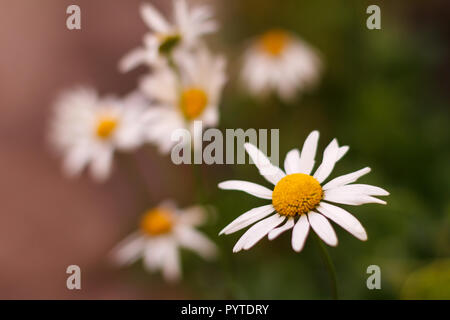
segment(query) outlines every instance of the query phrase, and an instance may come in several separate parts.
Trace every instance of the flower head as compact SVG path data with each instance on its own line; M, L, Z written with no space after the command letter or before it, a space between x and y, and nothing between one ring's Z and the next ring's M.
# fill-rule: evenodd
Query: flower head
M111 97L100 98L93 89L81 88L63 93L55 104L54 113L51 125L51 140L56 150L64 155L64 171L70 176L79 174L89 164L92 175L96 180L101 181L108 177L111 169L113 154L115 150L129 151L138 147L143 141L143 123L141 119L146 103L138 94L132 94L123 99Z
M141 91L153 101L153 106L145 113L145 120L147 124L147 137L150 141L159 145L161 152L167 153L176 142L171 140L171 134L177 129L184 128L190 130L192 136L194 135L193 128L195 120L200 120L204 126L215 126L218 122L218 108L223 87L226 79L224 58L213 56L203 45L193 53L185 53L177 58L177 71L170 67L161 68L144 78L140 85Z
M257 96L263 96L275 91L283 100L291 100L295 95L297 91L302 91L311 88L317 81L319 77L321 66L321 62L316 52L302 40L291 33L280 29L276 29L269 31L255 39L246 51L244 57L244 64L241 76L243 83L251 93Z
M144 36L144 47L135 49L125 56L121 61L119 65L120 69L125 72L141 64L146 64L150 66L159 65L167 61L168 56L176 56L178 52L191 49L198 44L201 36L214 32L217 27L215 22L211 19L212 13L209 7L205 6L199 6L189 9L185 0L173 0L174 7L173 22L171 23L164 18L153 6L147 3L143 4L140 11L142 18L152 31Z
M179 258L179 247L190 249L206 259L210 259L214 257L217 250L215 245L206 237L194 228L205 223L205 212L204 208L196 206L182 210L177 208L174 203L167 201L154 208L151 208L142 216L138 230L121 242L113 252L113 259L120 265L130 265L142 256L144 265L149 271L161 270L167 281L175 281L179 279L181 275L181 268Z
M328 245L336 246L338 242L335 232L328 219L330 219L359 239L365 241L367 237L366 231L360 223L351 213L329 202L350 205L359 205L367 203L376 203L385 204L387 203L373 196L387 196L388 192L378 187L364 184L353 184L356 180L371 171L367 167L352 173L335 178L328 182L324 183L332 171L335 165L344 155L349 150L348 146L339 146L335 138L325 149L322 162L312 175L319 134L316 130L307 137L301 152L295 148L287 154L284 164L285 172L271 163L263 153L250 143L245 145L246 150L264 178L274 185L273 191L260 185L244 181L226 181L219 184L222 189L243 191L260 198L271 200L271 204L255 208L241 215L222 230L220 234L230 234L256 223L244 233L234 247L232 251L248 250L266 235L271 241L286 231L292 229L292 248L298 252L302 250L310 228Z

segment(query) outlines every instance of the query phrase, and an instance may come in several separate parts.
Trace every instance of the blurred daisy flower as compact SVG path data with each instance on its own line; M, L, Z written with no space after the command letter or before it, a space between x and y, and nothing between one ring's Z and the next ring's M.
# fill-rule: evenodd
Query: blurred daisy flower
M185 53L177 59L177 68L168 67L159 69L144 78L140 84L141 91L153 101L153 106L145 113L145 120L147 124L146 134L149 141L158 144L161 152L168 153L177 142L172 140L172 134L176 129L185 128L191 132L191 137L194 137L194 120L201 120L204 127L217 126L219 114L218 109L222 90L226 80L225 69L225 59L220 56L213 56L205 47L201 46L193 53Z
M144 35L144 46L133 50L122 59L119 64L119 68L122 72L126 72L141 64L145 64L150 66L162 64L167 57L175 55L181 50L189 50L197 45L201 36L214 32L217 28L216 22L211 19L212 15L211 9L207 6L199 6L189 9L185 0L174 0L173 4L174 10L173 19L173 23L168 22L152 5L146 3L141 6L140 12L143 20L153 32Z
M179 280L181 273L181 268L179 256L179 247L186 248L195 252L205 259L210 259L216 256L217 249L214 243L201 233L194 228L205 223L206 217L205 208L198 206L191 207L183 210L177 208L175 204L170 201L165 201L157 207L149 210L142 216L139 229L123 240L113 251L113 258L116 263L120 265L130 265L142 256L144 265L148 271L152 272L157 270L161 270L164 277L167 281L174 281Z
M386 204L386 202L378 199L373 196L387 196L388 192L378 187L364 184L353 184L356 180L371 171L368 167L346 175L340 176L324 184L336 164L348 150L348 146L340 147L334 138L324 151L322 162L312 175L319 135L319 131L313 131L306 139L301 152L295 148L287 154L284 164L286 173L276 166L270 163L269 159L252 144L245 144L246 150L264 178L275 186L272 190L254 183L243 181L226 181L219 184L220 189L243 191L260 198L271 200L272 204L255 208L241 215L222 230L219 234L228 234L233 233L259 221L246 231L234 246L233 251L248 250L266 235L271 241L286 231L292 229L292 248L299 253L303 247L310 228L326 243L331 246L336 246L338 242L335 232L328 219L332 220L360 240L367 240L366 231L360 223L352 214L330 202L348 205L359 205L369 203L375 203Z
M288 101L295 97L296 92L309 89L317 83L320 74L321 62L317 53L307 44L299 38L287 31L275 29L268 31L254 40L244 54L244 64L241 73L241 78L244 86L255 96L265 96L272 92L277 93L283 100Z
M140 146L143 141L143 127L142 116L145 109L145 100L137 94L131 94L123 99L112 97L100 98L93 89L85 88L79 88L63 93L55 104L53 117L50 128L50 139L57 152L61 153L64 157L63 168L65 173L70 176L78 175L88 165L93 178L98 181L102 181L106 179L111 171L113 154L115 150L130 151Z

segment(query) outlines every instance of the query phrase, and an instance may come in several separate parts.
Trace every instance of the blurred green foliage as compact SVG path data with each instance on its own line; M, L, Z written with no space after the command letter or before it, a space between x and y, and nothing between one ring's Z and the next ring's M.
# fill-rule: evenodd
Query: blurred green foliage
M408 299L450 299L450 259L437 260L430 264L410 274L403 288L403 298Z
M221 35L211 41L228 56L230 77L222 102L220 128L280 128L280 162L290 149L300 147L309 132L317 128L321 134L318 153L319 161L324 147L335 136L342 145L350 145L350 151L336 166L333 177L369 166L373 169L361 182L381 186L391 193L386 206L371 204L357 207L343 206L360 220L368 232L369 240L363 243L335 225L340 245L329 250L336 267L341 299L449 298L450 262L439 260L450 255L450 204L449 200L450 172L449 110L447 93L438 88L437 71L443 60L446 40L438 28L415 28L403 13L400 5L381 3L382 30L368 30L365 25L367 16L365 12L369 2L352 0L347 2L318 0L312 1L227 0L221 4ZM241 192L217 190L217 182L230 179L241 179L267 185L253 165L203 166L207 182L207 202L214 205L218 212L215 220L205 227L205 232L219 243L222 257L216 263L202 264L199 258L187 253L183 258L186 283L198 298L303 299L330 298L329 279L313 239L309 238L303 251L299 255L290 248L290 231L274 241L262 240L252 250L233 254L232 247L243 231L227 236L217 237L219 230L239 215L253 207L268 203ZM264 101L255 100L242 91L238 84L239 58L247 39L273 27L283 27L296 33L321 52L325 65L323 77L317 89L300 97L290 105L275 98ZM381 266L382 290L367 290L367 267L373 264Z

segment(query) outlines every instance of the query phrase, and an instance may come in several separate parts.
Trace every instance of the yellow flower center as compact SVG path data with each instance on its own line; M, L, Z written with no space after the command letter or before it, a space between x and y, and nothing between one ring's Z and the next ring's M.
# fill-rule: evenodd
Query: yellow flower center
M96 131L97 136L102 139L108 139L112 135L118 124L118 119L115 117L109 115L100 116L97 122Z
M285 32L281 30L271 30L262 35L260 41L262 49L268 54L275 57L280 55L283 51L288 43L289 39L289 35Z
M188 88L183 91L181 95L180 103L180 107L184 115L188 120L192 120L196 118L201 115L207 105L208 101L208 97L204 90L197 88Z
M151 236L155 236L167 233L171 231L173 226L173 216L171 212L165 209L155 208L156 209L151 209L146 212L141 221L140 227L143 232Z
M300 173L292 174L286 176L279 181L275 187L272 194L272 203L277 212L282 215L294 217L295 216L305 214L314 209L318 206L323 197L323 191L319 182L313 177L309 175Z

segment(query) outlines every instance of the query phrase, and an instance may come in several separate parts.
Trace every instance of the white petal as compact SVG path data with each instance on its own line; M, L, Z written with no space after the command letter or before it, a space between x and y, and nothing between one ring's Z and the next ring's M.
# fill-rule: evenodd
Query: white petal
M176 212L180 209L178 209L177 204L173 199L167 198L163 200L159 202L160 203L156 206L159 208L174 212Z
M241 215L225 227L218 235L225 234L230 234L242 229L265 217L275 211L275 210L271 204L263 206L255 208L248 211Z
M286 218L285 216L281 216L277 214L274 219L274 220L267 224L265 224L259 228L257 232L250 234L243 248L245 250L247 250L254 246L257 242L267 235L268 232L283 222Z
M162 270L164 278L168 281L173 282L178 281L181 276L181 268L179 258L179 254L178 249L175 243L171 243L173 244L167 246L163 259L162 264Z
M213 11L209 6L204 5L200 6L197 6L191 9L191 19L196 20L207 20L212 18L213 16Z
M301 169L300 164L300 153L298 149L293 149L287 153L284 164L284 167L287 175L288 174L300 173Z
M302 250L309 231L309 227L310 225L308 221L307 217L304 213L296 223L292 232L292 239L291 243L293 248L296 252L300 252Z
M339 148L336 162L340 160L348 151L349 150L349 146L343 146Z
M278 227L274 229L269 232L268 237L269 240L273 240L284 232L290 229L294 226L294 218L288 218L288 219L285 224L280 227Z
M126 152L131 152L143 144L143 128L137 120L133 122L135 123L130 124L126 127L121 128L117 133L115 137L115 143L118 150Z
M332 180L325 184L321 189L326 190L334 188L348 184L354 182L362 176L370 172L372 170L368 167L361 169L352 173L340 176Z
M178 221L182 224L192 226L198 226L202 225L206 222L207 216L205 207L201 206L193 206L183 210L179 217L178 216Z
M336 139L333 139L329 145L328 145L324 151L323 159L321 164L314 174L314 178L316 178L320 184L321 183L329 176L329 175L332 171L337 160L339 148L338 144Z
M178 102L179 95L176 74L170 69L163 68L155 70L155 72L150 75L145 76L139 80L139 89L147 96L151 99L157 100L158 104L163 106L171 112L170 107L176 106ZM161 112L165 109L160 109Z
M217 106L211 106L206 109L201 117L201 121L203 121L204 125L209 127L210 126L216 126L218 122L219 118L219 114L218 111Z
M260 174L268 181L275 185L285 176L284 172L278 167L273 165L267 157L255 146L249 143L245 143L244 146L247 152L254 163L258 169Z
M158 10L156 9L151 5L147 3L145 3L141 5L140 11L142 18L149 28L153 29L155 31L159 32L164 33L168 32L170 28L169 25L164 17L160 14Z
M111 170L112 162L113 152L112 148L104 148L100 153L99 151L92 160L90 168L91 173L95 180L99 182L103 182L109 175Z
M144 265L147 270L152 272L157 270L162 266L164 255L169 245L169 241L165 238L153 239L148 238L146 242L144 251L143 260Z
M139 257L144 247L145 239L142 235L137 232L132 234L119 243L112 253L112 258L117 264L122 265L127 265L131 264L136 261Z
M211 7L204 5L200 6L199 6L192 8L191 15L193 20L207 20L212 18L213 16L213 11L211 8Z
M364 228L358 220L351 214L345 210L339 207L323 202L316 209L325 216L333 221L339 225L357 238L363 241L367 240L367 236L366 232Z
M390 192L388 192L382 188L374 186L367 184L347 184L347 185L340 187L332 189L329 191L334 190L346 191L350 192L366 194L370 196L388 196Z
M300 173L310 174L314 166L317 147L319 136L319 131L314 131L309 134L304 143L301 154L299 168L300 166Z
M174 7L175 17L178 26L186 26L187 23L189 18L188 15L189 13L186 1L184 0L175 0L174 3Z
M142 48L137 48L139 49L135 49L130 52L119 61L119 71L123 73L127 72L133 69L145 61L146 57L146 51Z
M214 257L217 253L217 249L214 243L201 233L193 228L187 227L178 227L175 232L177 239L179 243L182 247L187 248L195 252L205 259L210 259Z
M160 107L152 106L142 114L141 118L142 122L148 125L149 126L154 122L161 121L161 117L162 118L165 116L166 112L165 113L166 109L165 107Z
M389 192L379 187L374 186L365 184L349 184L347 185L338 187L330 189L326 192L346 193L359 194L374 196L385 196L389 195Z
M219 183L218 187L225 190L236 190L243 191L260 198L267 199L272 199L272 190L257 184L245 181L235 180L230 180Z
M329 221L322 215L313 211L308 213L308 219L310 223L312 228L319 237L326 243L331 246L336 246L338 242L335 232Z
M74 176L80 173L89 160L90 158L90 152L88 147L84 145L81 145L71 148L69 152L64 160L63 167L64 172L70 177Z
M275 214L259 222L253 226L248 230L244 234L238 241L234 247L232 252L237 252L243 249L248 250L266 235L274 228L284 221L286 217Z
M324 200L342 204L353 205L357 206L358 205L366 204L371 203L386 204L386 202L371 196L362 194L354 193L342 192L338 192L334 190L328 190L324 192Z

